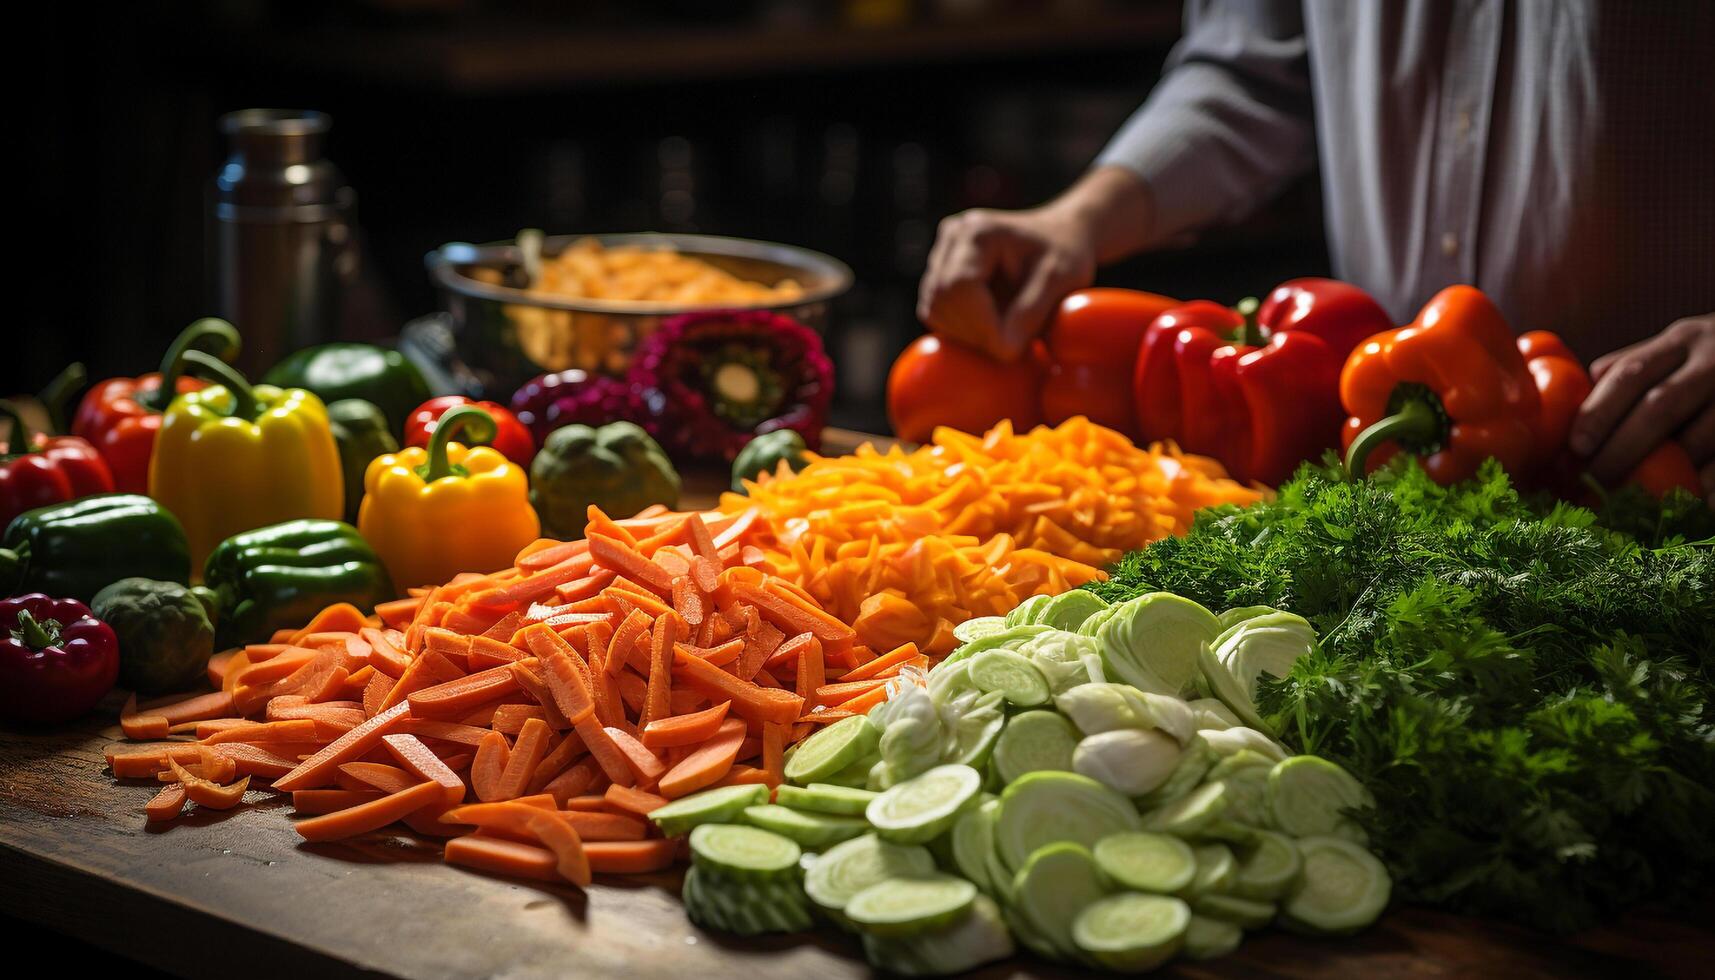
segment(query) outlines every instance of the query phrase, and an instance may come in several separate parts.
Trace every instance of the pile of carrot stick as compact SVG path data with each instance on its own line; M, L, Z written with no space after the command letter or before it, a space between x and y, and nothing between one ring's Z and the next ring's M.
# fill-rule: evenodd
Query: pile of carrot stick
M773 534L759 513L673 513L659 507L619 522L592 508L584 541L535 541L506 570L469 574L378 607L372 616L346 604L330 606L302 628L210 659L212 692L150 705L127 704L120 721L128 741L108 747L107 760L116 778L157 780L163 786L145 809L150 821L174 820L189 803L214 810L237 806L252 788L290 795L305 841L334 841L399 824L446 841L446 861L505 875L588 884L593 873L642 873L670 866L679 844L660 837L645 815L671 800L708 787L744 783L780 784L785 749L818 725L867 711L886 697L885 684L907 665L926 669L929 660L910 643L882 653L860 645L853 630L772 569L758 544Z

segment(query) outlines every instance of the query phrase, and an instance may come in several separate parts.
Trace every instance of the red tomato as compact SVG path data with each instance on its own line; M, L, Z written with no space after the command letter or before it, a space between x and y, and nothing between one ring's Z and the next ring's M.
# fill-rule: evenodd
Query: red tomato
M496 403L487 401L475 402L463 396L444 396L431 399L416 408L407 419L404 433L406 446L427 447L439 418L454 406L473 405L486 411L495 419L496 435L489 445L520 466L528 468L537 448L529 430L510 410Z
M1062 302L1047 332L1048 374L1042 393L1042 413L1047 424L1056 425L1078 414L1136 439L1138 428L1132 385L1134 367L1146 328L1160 314L1179 305L1179 301L1153 293L1117 288L1091 288L1072 292Z
M1000 362L974 349L929 334L917 339L896 360L888 376L888 413L897 437L914 442L927 442L936 426L944 425L970 433L982 433L1003 419L1011 419L1014 429L1020 432L1041 423L1040 396L1043 372L1039 349L1013 363Z

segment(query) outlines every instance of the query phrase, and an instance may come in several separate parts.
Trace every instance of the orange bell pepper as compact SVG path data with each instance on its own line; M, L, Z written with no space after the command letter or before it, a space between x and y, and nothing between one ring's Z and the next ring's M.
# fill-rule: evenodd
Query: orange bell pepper
M1040 397L1042 374L1040 346L1013 363L1000 362L972 348L929 334L917 339L897 358L889 374L887 389L888 415L898 438L912 442L927 442L937 426L945 425L968 433L983 433L1003 419L1011 419L1014 431L1024 432L1041 422Z
M1539 390L1511 331L1498 308L1475 287L1455 284L1435 295L1410 325L1374 335L1359 345L1346 362L1340 380L1340 401L1349 415L1342 433L1348 471L1361 474L1401 450L1421 457L1424 470L1439 483L1448 484L1470 478L1485 459L1493 457L1514 476L1529 474L1541 457L1546 440Z

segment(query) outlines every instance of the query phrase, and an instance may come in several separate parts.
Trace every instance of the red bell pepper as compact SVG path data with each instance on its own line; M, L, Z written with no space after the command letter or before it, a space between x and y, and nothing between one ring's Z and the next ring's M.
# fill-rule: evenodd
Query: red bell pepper
M83 396L72 423L72 433L88 441L108 464L115 489L128 493L147 494L149 461L164 410L176 395L206 387L206 382L182 374L182 354L191 349L203 350L229 361L239 351L240 343L236 330L225 321L209 318L194 322L177 336L165 355L160 372L133 378L114 378L95 385Z
M113 479L105 462L86 440L73 436L51 436L44 433L30 434L22 417L11 402L0 400L0 419L10 419L10 440L0 446L0 487L0 530L15 517L28 510L115 490ZM11 445L27 447L16 452L9 452Z
M929 442L935 428L943 425L970 433L983 433L1000 421L1010 419L1014 431L1024 432L1041 422L1042 349L1034 344L1028 354L1011 363L994 359L973 348L928 333L910 344L893 363L887 382L887 409L895 435L906 442Z
M1112 288L1091 288L1072 292L1062 301L1045 337L1049 363L1042 389L1042 411L1044 422L1053 426L1078 415L1137 439L1137 416L1132 386L1134 366L1147 328L1160 314L1180 305L1180 301L1149 292Z
M1519 337L1516 343L1536 384L1542 412L1539 434L1544 457L1539 463L1538 482L1566 499L1588 501L1592 495L1582 459L1568 449L1566 440L1578 410L1593 388L1592 380L1583 365L1558 336L1548 331L1531 331ZM1638 485L1658 499L1678 486L1695 495L1702 493L1700 479L1691 457L1679 443L1667 440L1655 449L1629 474L1624 483Z
M452 408L465 405L473 405L489 413L493 418L496 429L495 437L487 444L516 464L528 468L536 452L535 442L528 427L508 409L494 402L472 400L463 396L443 396L430 399L415 409L406 420L404 435L405 446L428 447L439 419Z
M1301 463L1338 444L1345 415L1339 402L1339 377L1347 355L1366 337L1394 326L1385 311L1361 289L1338 281L1310 278L1290 281L1276 288L1260 307L1251 299L1234 309L1207 301L1196 301L1161 314L1146 331L1133 376L1139 435L1143 440L1172 440L1185 450L1217 458L1236 479L1278 484Z
M94 618L82 602L33 593L0 601L0 721L11 724L53 724L72 720L90 711L115 685L119 667L118 637L108 625Z

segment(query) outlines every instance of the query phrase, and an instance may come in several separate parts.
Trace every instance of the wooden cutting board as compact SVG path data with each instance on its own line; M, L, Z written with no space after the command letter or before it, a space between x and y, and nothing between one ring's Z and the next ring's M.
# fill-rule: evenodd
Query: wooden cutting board
M704 933L688 923L677 900L678 873L600 880L588 891L488 877L443 865L438 845L399 832L333 844L305 845L292 830L289 802L253 790L242 807L224 814L195 811L166 828L148 828L140 811L155 786L134 780L117 783L106 773L101 749L120 738L115 695L100 713L75 726L42 733L0 731L0 912L62 932L169 972L195 977L384 975L417 978L622 976L701 980L858 977L868 974L857 943L828 927L804 937L740 939ZM1509 925L1413 908L1396 909L1368 932L1349 940L1315 940L1273 931L1256 934L1228 959L1173 967L1183 976L1344 977L1706 975L1706 951L1715 945L1715 908L1703 907L1634 914L1608 928L1563 940ZM1025 957L983 970L981 977L1088 975ZM685 506L707 506L726 478L712 472L688 477ZM830 431L827 452L847 452L866 436Z

